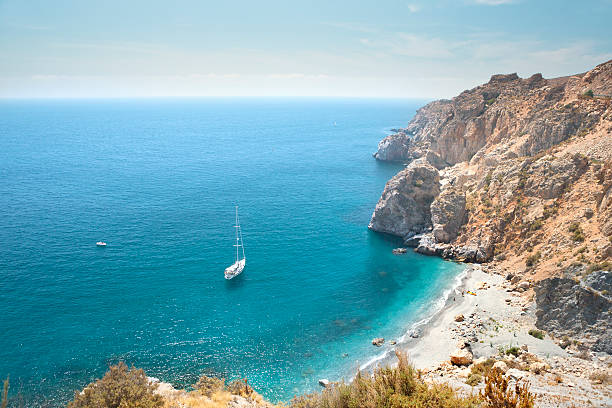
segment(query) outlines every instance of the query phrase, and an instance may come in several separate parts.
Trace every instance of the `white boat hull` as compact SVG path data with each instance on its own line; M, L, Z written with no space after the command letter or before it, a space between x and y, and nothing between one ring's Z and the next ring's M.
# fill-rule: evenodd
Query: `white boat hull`
M236 262L232 265L230 267L226 268L224 273L225 275L225 279L231 279L238 275L242 272L244 268L246 263L246 259L243 259Z

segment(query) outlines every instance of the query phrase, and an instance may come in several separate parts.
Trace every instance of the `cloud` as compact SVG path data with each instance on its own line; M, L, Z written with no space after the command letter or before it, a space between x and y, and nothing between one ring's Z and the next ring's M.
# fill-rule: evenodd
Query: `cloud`
M428 58L435 59L453 57L453 49L457 46L451 42L434 37L429 37L408 33L401 32L375 39L367 38L363 38L359 40L361 44L367 47L378 50L391 55L405 56L419 58Z
M408 10L412 13L414 13L418 12L421 8L419 5L415 4L408 4L407 6Z
M378 30L364 23L348 22L325 22L321 24L328 26L345 30L366 33L374 33Z

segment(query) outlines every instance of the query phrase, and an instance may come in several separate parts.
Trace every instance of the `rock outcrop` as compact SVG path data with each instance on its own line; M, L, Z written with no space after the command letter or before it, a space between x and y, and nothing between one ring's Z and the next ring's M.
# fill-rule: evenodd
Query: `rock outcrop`
M408 163L406 168L388 182L372 216L369 228L403 237L406 246L414 247L416 252L469 262L494 262L502 270L511 271L524 285L516 291L530 293L533 282L539 295L539 326L556 334L578 336L581 331L591 335L583 342L596 349L611 352L609 322L609 289L603 289L608 281L591 271L612 269L612 100L612 59L585 73L547 80L539 74L523 79L514 74L492 76L488 83L463 92L450 100L435 101L418 110L408 125L381 141L374 156L378 159ZM574 271L566 278L559 277L567 270Z
M459 189L450 187L442 190L441 192L432 203L430 209L433 226L433 235L438 242L448 243L456 238L460 228L464 224L466 202L465 193Z
M414 161L390 180L386 185L381 198L376 207L369 226L373 230L403 237L418 233L432 226L430 208L432 202L439 193L439 177L438 170L425 161Z
M552 273L558 257L566 258L572 244L589 238L598 248L590 262L598 262L612 255L612 154L612 98L604 97L612 90L612 60L584 74L545 80L539 73L523 80L515 74L493 76L488 83L462 93L453 99L433 102L420 109L407 127L381 141L375 157L380 160L411 162L386 185L369 225L371 229L400 236L419 253L476 262L489 262L497 256L507 257L508 252L514 253L532 266L546 264L548 273ZM419 178L424 181L420 187L431 186L430 195L416 184ZM581 233L569 232L574 223L580 224ZM604 96L589 96L587 89ZM569 212L576 216L557 216ZM429 178L422 177L426 168Z
M567 336L589 346L596 351L602 351L612 354L612 333L609 327L612 317L612 299L604 292L577 282L573 279L556 277L541 280L535 288L537 309L536 314L537 319L536 326L541 329L555 333L557 337ZM593 274L589 278L590 282L601 288L609 288L612 284L612 273L604 270Z

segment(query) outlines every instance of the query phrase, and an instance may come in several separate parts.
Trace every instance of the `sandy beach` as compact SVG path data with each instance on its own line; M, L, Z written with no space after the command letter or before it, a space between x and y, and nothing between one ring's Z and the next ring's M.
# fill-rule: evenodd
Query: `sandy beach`
M418 333L418 337L410 337L410 333L398 340L397 345L385 344L386 356L376 362L377 366L393 365L395 361L394 350L401 350L407 353L414 366L423 372L426 377L437 382L446 382L466 393L477 392L483 387L482 383L474 387L469 386L465 382L470 373L470 366L459 367L450 364L450 356L457 348L460 343L469 342L474 361L482 361L487 358L494 358L499 361L505 361L510 368L520 361L512 355L504 355L499 351L514 347L521 348L522 353L532 361L538 362L543 369L536 373L528 368L523 370L511 368L507 372L512 378L528 381L531 387L538 395L538 406L547 407L568 406L612 406L612 390L589 381L589 375L595 370L601 369L606 370L612 362L610 356L602 353L580 358L577 350L569 348L563 349L548 335L541 339L531 336L528 331L535 328L535 311L531 291L510 283L501 272L492 266L474 264L468 267L460 283L449 295L444 306L427 321L412 329L412 334Z

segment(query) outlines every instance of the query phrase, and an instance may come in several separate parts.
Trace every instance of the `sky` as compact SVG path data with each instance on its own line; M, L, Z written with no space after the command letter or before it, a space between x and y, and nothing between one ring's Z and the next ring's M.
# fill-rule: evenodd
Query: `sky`
M412 1L376 0L237 1L227 0L0 0L0 98L65 98L196 96L274 96L448 98L488 80L492 74L516 72L523 77L539 72L548 78L583 72L612 58L612 0L468 0Z

